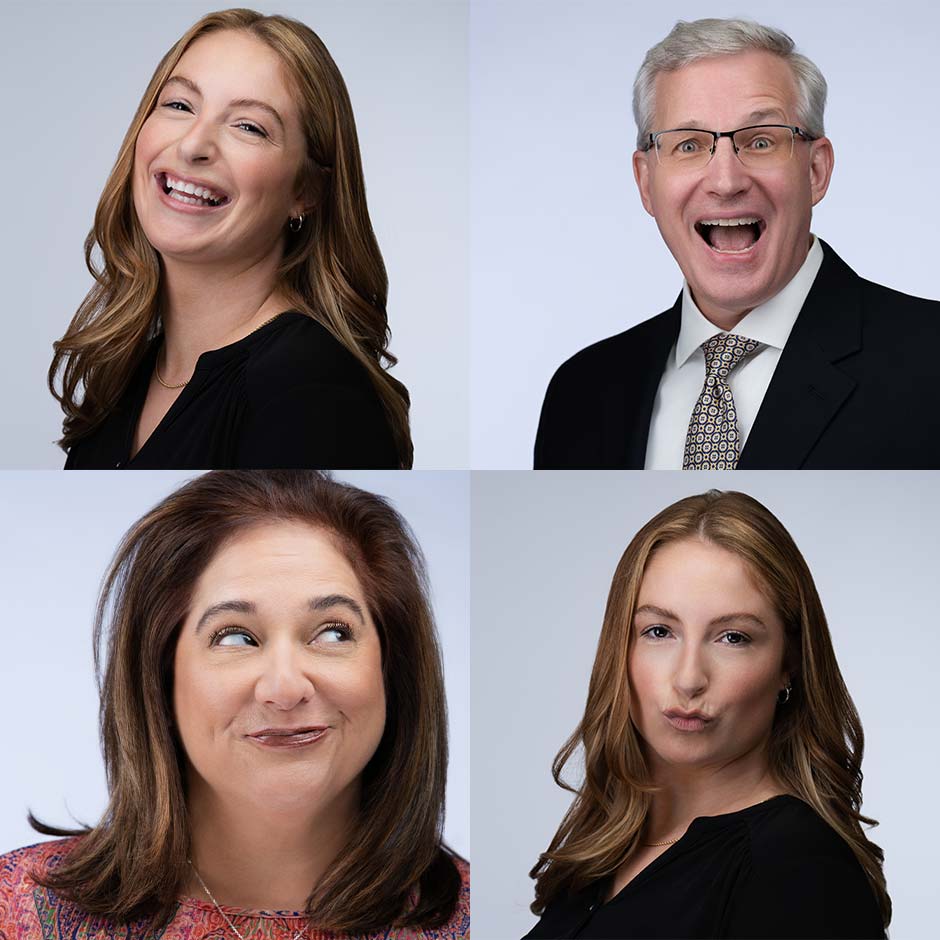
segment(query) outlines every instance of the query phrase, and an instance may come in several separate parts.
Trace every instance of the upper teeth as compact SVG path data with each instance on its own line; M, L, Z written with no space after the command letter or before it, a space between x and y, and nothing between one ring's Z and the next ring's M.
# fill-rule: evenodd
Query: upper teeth
M736 218L732 219L702 220L699 224L703 225L734 226L756 224L760 221L758 218Z
M224 196L202 187L180 181L166 175L166 184L169 188L205 199L222 200Z

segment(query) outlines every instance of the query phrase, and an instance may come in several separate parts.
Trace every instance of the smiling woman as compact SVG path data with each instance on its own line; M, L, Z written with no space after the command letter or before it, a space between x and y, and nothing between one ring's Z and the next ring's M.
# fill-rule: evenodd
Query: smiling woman
M469 868L441 842L448 751L442 670L422 554L407 524L384 499L312 471L218 471L195 479L154 507L126 533L103 584L95 632L96 663L101 681L101 722L110 801L99 824L77 831L54 828L29 818L35 830L64 838L0 855L0 930L24 940L75 933L95 937L159 936L169 940L258 936L296 940L301 937L394 936L432 940L466 937L469 931Z
M644 526L627 547L614 574L582 722L554 759L555 782L577 794L553 839L530 873L538 881L532 911L543 916L526 937L882 938L891 915L880 848L867 838L861 824L875 822L861 813L862 726L838 668L821 602L804 559L783 525L759 502L741 493L713 491L673 503ZM582 746L586 779L577 789L562 781L563 769Z
M67 468L173 468L272 467L397 468L412 466L408 392L387 370L397 361L388 349L387 276L369 218L354 118L345 85L331 55L313 31L297 20L240 9L207 14L163 56L144 94L100 200L94 226L85 243L86 264L96 280L55 349L48 385L66 413L61 444L68 452ZM96 246L104 259L99 269L91 257Z

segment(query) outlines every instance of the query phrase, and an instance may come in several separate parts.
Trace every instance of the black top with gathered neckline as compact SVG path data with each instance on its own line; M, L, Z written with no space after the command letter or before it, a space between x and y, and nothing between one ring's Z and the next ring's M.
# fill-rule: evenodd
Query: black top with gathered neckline
M635 938L782 938L787 940L837 938L885 938L876 898L863 869L846 842L805 801L790 795L780 795L737 812L694 819L683 836L641 871L611 900L603 902L611 887L611 878L599 880L578 893L553 900L524 940L579 938L586 940L631 940Z
M396 468L399 464L395 442L383 406L365 368L328 330L308 315L295 311L286 311L239 341L199 355L193 376L141 448L132 456L133 440L163 336L159 335L150 342L123 396L101 424L70 447L65 469L174 469L281 468L354 469Z

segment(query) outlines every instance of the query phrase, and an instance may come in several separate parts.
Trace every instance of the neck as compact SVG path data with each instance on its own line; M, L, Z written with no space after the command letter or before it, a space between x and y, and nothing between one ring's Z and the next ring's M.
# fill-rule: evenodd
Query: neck
M161 373L171 382L186 380L192 373L199 355L242 339L267 320L289 306L275 289L276 258L268 256L239 269L216 269L209 265L185 263L163 257L164 272L161 301L164 347Z
M191 833L191 857L193 865L219 904L238 908L304 911L308 896L345 845L352 830L359 803L359 787L353 787L310 815L305 808L317 801L307 801L287 811L282 806L274 810L242 799L228 800L207 792L204 785L191 788L188 804ZM207 902L209 898L196 877L190 871L190 880L185 889L186 894Z
M713 816L737 811L785 792L784 788L776 781L764 759L749 759L745 757L730 764L701 768L663 768L653 776L661 790L654 794L643 837L643 842L654 842L674 839L682 835L694 818L701 816Z

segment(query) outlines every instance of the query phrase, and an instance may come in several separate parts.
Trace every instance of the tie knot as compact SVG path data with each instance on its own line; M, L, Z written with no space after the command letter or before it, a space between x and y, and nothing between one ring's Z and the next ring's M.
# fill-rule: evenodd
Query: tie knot
M706 376L714 375L722 379L727 378L728 374L745 358L752 353L760 346L759 342L750 339L739 335L726 333L719 333L701 345L705 358L705 366Z

